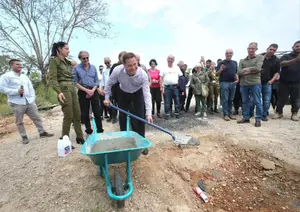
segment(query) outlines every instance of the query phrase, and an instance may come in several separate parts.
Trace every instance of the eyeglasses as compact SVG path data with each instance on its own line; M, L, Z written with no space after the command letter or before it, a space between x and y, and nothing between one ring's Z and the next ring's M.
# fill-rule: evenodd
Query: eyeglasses
M226 52L226 54L234 54L231 52Z
M80 59L84 60L88 60L89 58L90 57L87 57L83 58Z

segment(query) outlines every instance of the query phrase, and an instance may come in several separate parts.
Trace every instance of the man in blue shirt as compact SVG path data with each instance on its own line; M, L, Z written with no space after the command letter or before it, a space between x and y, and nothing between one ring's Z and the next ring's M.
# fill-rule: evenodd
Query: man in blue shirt
M74 67L72 72L74 84L78 89L79 102L81 107L81 111L86 128L86 132L89 136L93 131L91 125L89 114L90 106L91 104L97 128L97 133L102 133L103 131L101 116L100 99L97 89L99 86L97 71L95 66L89 63L89 54L85 51L81 51L78 56L81 62L81 63Z
M236 85L238 83L239 79L237 74L238 66L237 62L231 59L233 55L233 50L231 49L227 49L225 53L225 55L226 59L219 63L218 64L216 72L217 72L216 75L219 76L220 84L221 96L220 94L222 107L225 122L226 121L235 120L235 119L232 115L232 107L233 99L235 95Z

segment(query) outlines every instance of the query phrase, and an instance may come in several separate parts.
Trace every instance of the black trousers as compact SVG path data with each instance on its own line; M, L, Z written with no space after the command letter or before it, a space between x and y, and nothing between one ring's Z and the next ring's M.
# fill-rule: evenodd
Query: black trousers
M159 87L157 88L150 88L150 90L152 98L152 115L154 115L154 111L155 105L156 103L156 109L157 114L160 114L161 107L161 103L162 99L160 88Z
M137 91L133 93L129 93L125 92L120 89L120 93L119 97L118 102L120 108L133 114L139 117L144 119L145 117L145 105L143 93L142 88ZM131 118L131 123L132 131L136 132L140 135L144 137L145 137L145 123L140 121L133 118ZM122 131L126 131L127 116L123 113L119 113L119 118L120 130Z
M120 93L120 90L119 83L118 83L113 86L112 87L112 94L110 98L111 103L116 106L118 107L119 105L118 106L118 101ZM115 118L117 117L118 111L114 109L109 108L109 110L110 118L116 119Z
M234 108L234 110L238 111L239 109L240 106L241 108L242 104L242 99L240 91L240 86L239 82L236 86L235 94L233 102Z
M84 91L80 90L79 89L78 94L81 111L81 115L82 113L84 123L86 128L86 131L84 131L88 134L91 134L93 131L91 127L91 123L89 115L90 105L92 106L92 109L94 116L97 128L97 133L99 133L103 132L103 128L102 124L101 115L100 110L101 112L100 99L99 95L100 96L96 90L94 94L91 98L86 98L86 94L87 95Z
M290 96L291 107L291 111L292 113L296 113L299 111L300 103L300 83L287 83L279 82L278 99L276 110L277 113L282 114L285 103L286 105Z
M189 87L188 93L187 100L185 108L186 111L190 110L189 109L191 100L193 96L193 88Z
M179 92L180 102L180 106L181 108L179 109L184 110L185 103L186 97L186 91L182 92L182 91Z
M109 115L108 114L108 109L104 104L105 97L101 95L99 95L100 101L100 107L101 105L100 113L102 117L105 116Z

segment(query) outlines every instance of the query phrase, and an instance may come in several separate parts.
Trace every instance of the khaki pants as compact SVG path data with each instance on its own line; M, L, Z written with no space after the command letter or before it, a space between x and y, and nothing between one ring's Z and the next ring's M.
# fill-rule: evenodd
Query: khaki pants
M66 135L69 136L71 126L72 122L73 122L76 135L76 138L81 139L83 139L83 135L81 125L81 116L79 103L77 93L76 95L76 90L73 83L71 82L63 82L65 83L60 83L60 88L65 97L64 102L65 103L60 103L64 117L63 118L62 132L62 136Z
M23 118L24 120L24 114L26 114L33 122L37 128L39 133L41 134L41 133L45 132L41 118L40 118L36 104L18 105L19 104L9 103L9 107L12 109L13 113L16 118L16 123L18 131L22 138L27 136L26 131L24 125Z
M215 110L217 109L219 93L220 88L219 84L215 83L210 83L209 86L209 95L207 99L207 105L209 110Z

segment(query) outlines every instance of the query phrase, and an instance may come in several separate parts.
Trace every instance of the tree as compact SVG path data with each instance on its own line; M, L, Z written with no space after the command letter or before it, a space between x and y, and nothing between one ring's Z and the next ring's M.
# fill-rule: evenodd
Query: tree
M10 57L7 55L0 55L0 76L5 73L9 70L9 66L8 61L9 63Z
M0 49L6 53L17 57L34 67L36 67L41 71L43 82L46 83L47 65L52 45L55 41L62 40L68 43L73 36L75 30L80 30L93 37L109 38L111 23L107 20L108 8L108 4L101 0L0 0Z

